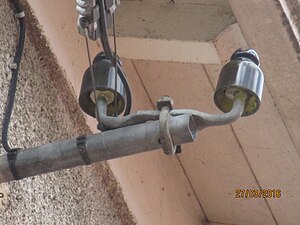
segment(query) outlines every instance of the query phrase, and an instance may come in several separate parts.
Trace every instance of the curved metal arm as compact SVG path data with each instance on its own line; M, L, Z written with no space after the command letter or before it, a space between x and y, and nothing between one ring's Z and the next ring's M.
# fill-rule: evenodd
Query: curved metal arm
M99 114L98 117L100 121L100 123L101 131L114 129L143 123L150 121L158 120L160 112L156 110L151 110L141 111L121 117L113 117L107 116L107 102L105 98L104 97L100 97L97 101L97 105Z
M197 111L184 109L172 110L170 113L171 116L177 116L185 114L191 114L197 125L197 130L200 130L210 126L218 126L228 124L233 122L240 118L243 112L246 98L247 96L241 92L235 95L235 100L232 108L230 112L223 114L219 114L215 115ZM127 116L121 117L111 117L107 116L106 111L107 107L106 103L106 99L103 97L98 97L97 104L99 115L100 124L103 130L107 130L114 129L122 127L144 123L148 121L158 120L159 118L160 111L155 110L139 111L137 113L131 114Z
M242 93L238 93L235 97L235 100L232 109L228 113L222 114L217 114L215 115L197 111L195 110L174 110L169 113L173 116L176 116L184 114L191 114L197 125L197 130L199 130L212 126L219 126L232 123L233 122L240 118L243 113L244 109L245 101L247 96Z

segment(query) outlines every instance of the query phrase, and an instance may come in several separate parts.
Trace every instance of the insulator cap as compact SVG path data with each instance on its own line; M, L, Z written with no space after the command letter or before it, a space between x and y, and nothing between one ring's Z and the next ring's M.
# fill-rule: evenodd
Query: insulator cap
M247 116L255 113L259 109L261 101L263 90L264 81L264 77L263 73L259 67L260 63L257 53L252 49L244 51L239 50L234 53L231 58L231 61L224 66L221 71L220 74L214 97L214 101L218 108L225 113L230 111L232 109L234 98L234 94L239 91L242 91L247 94L247 98L245 102L244 112L243 112L242 116Z

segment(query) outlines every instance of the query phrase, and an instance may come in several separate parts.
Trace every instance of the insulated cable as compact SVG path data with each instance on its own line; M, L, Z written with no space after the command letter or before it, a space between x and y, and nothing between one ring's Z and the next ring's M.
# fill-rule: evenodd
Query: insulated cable
M108 58L113 62L115 61L115 57L111 49L109 44L107 27L106 14L104 0L98 0L100 15L100 23L101 33L100 38L103 49ZM131 97L131 93L129 85L125 74L122 68L119 63L118 64L117 68L118 68L117 72L120 78L123 83L126 93L126 106L124 114L124 116L128 115L130 113L132 101Z
M5 109L2 127L2 143L3 147L6 152L12 152L16 150L11 148L8 142L8 134L9 126L13 109L15 98L17 83L18 79L18 75L21 59L24 47L25 37L25 16L22 5L20 4L19 0L11 0L16 12L15 16L19 21L19 36L18 43L13 61L13 63L10 67L12 77L11 80L9 87Z
M114 99L114 113L116 117L118 115L117 110L117 82L118 72L118 68L117 51L116 37L115 20L115 15L114 12L112 16L113 26L113 31L114 47L114 52L115 54L114 59L115 75L115 82ZM97 106L96 108L98 108Z
M95 102L96 105L97 100L96 87L94 73L94 69L91 61L91 57L88 41L88 33L86 28L85 44L86 44L87 55L88 57L89 67L91 72L90 75L91 73L91 78L93 86L93 94ZM96 106L96 112L95 112L97 120L99 121L99 116L98 109Z

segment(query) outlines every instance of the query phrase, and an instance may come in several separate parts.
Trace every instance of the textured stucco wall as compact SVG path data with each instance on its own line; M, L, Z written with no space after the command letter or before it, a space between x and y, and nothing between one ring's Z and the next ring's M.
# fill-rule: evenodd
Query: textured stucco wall
M4 192L4 198L0 199L0 224L115 224L135 224L124 201L120 190L111 172L106 163L99 163L86 167L81 167L26 179L8 184L0 184L0 192ZM91 132L87 126L75 99L73 93L64 77L63 73L50 53L43 38L39 33L32 16L27 10L27 37L22 62L14 111L9 132L9 138L12 145L16 147L26 147L35 146ZM13 17L13 12L7 0L0 3L0 82L0 120L2 121L8 87L11 76L6 69L6 64L9 58L14 54L18 31L17 21Z

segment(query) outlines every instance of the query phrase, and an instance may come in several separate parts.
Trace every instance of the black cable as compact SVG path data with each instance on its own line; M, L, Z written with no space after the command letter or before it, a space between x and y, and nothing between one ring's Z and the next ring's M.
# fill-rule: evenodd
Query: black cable
M103 49L105 53L111 61L112 63L116 60L114 55L110 47L108 37L107 27L106 16L106 12L104 2L104 0L98 0L100 12L101 34L101 42ZM132 102L130 87L125 74L122 68L118 62L118 71L119 76L123 83L126 93L126 98L127 96L126 102L126 106L124 114L124 116L128 115L130 113Z
M19 23L19 36L18 45L17 45L13 63L16 64L16 68L11 68L12 76L8 92L7 99L4 116L3 120L2 133L2 145L6 152L11 152L17 150L11 148L8 143L8 131L11 117L14 104L15 97L18 78L18 73L21 59L23 50L24 49L25 35L25 19L23 16L19 16L21 17L18 17ZM19 14L23 13L23 8L19 1L20 0L11 0L17 14Z
M118 63L117 48L116 37L115 20L115 14L112 15L113 28L113 32L114 46L114 60L115 76L115 85L114 102L114 116L116 117L118 116L117 109L117 84L118 78L117 80L118 72Z

